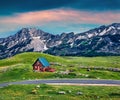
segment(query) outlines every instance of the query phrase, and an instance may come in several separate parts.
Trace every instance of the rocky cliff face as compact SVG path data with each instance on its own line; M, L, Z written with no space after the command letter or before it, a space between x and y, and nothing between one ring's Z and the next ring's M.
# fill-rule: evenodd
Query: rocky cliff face
M45 52L56 55L74 55L91 56L98 56L103 55L101 56L108 55L120 55L120 24L118 23L114 23L114 24L107 26L102 26L98 28L87 31L88 32L81 33L74 35L73 33L65 34L61 34L62 39L61 37L62 42L61 44L55 47L53 47L51 48L46 51Z
M120 55L120 23L115 23L108 26L102 26L98 28L93 29L83 33L74 34L73 32L69 33L63 33L59 35L55 35L45 32L44 32L41 30L33 28L24 28L17 32L15 35L7 37L8 38L1 38L0 41L0 59L12 56L19 53L24 52L32 51L32 52L36 51L39 52L43 52L55 55L79 55L88 56L107 55Z
M52 41L52 39L55 40L57 39L53 39L57 37L53 35L42 31L42 30L37 29L33 28L24 28L22 29L15 34L15 35L7 37L7 38L0 39L0 58L4 58L12 56L21 52L36 51L38 51L42 52L53 46L56 46L57 42L58 41L53 42L55 41Z

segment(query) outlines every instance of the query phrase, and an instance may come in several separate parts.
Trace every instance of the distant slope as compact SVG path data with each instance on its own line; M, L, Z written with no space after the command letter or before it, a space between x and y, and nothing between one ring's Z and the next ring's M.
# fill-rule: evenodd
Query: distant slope
M89 30L89 31L77 34L70 33L66 34L67 33L61 34L62 38L62 43L60 45L52 47L45 51L45 53L48 53L53 55L76 56L99 56L120 55L120 23L116 23L106 26L101 26L97 28Z

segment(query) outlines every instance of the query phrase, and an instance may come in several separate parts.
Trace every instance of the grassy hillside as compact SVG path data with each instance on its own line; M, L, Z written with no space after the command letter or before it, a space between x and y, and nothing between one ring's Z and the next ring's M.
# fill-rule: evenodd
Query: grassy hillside
M115 87L93 86L52 86L43 84L39 84L40 87L35 87L39 85L14 85L6 87L0 89L0 100L31 100L119 100L120 98L120 87ZM59 91L63 91L66 93L64 94L59 94ZM81 94L78 94L79 93Z
M83 66L96 66L107 67L120 68L120 56L107 56L105 57L65 57L66 59L70 59L70 62L76 64Z
M28 52L30 53L25 53L19 54L13 57L1 60L0 61L0 82L22 80L31 79L35 79L52 78L86 78L103 79L120 79L119 74L120 76L119 72L115 72L107 70L103 70L103 68L109 68L109 67L116 68L120 68L120 56L99 57L62 57L54 56L46 54L34 52ZM33 72L32 67L32 65L38 57L43 57L47 58L48 61L51 62L57 63L57 65L52 65L50 66L56 69L56 72L54 73L47 72L43 73L39 72ZM100 67L102 66L103 67L102 69L98 70L97 70L93 68L97 66ZM93 69L89 71L88 71L83 67L92 67ZM70 72L66 74L63 74L67 72ZM82 66L83 68L80 67Z
M0 67L3 66L8 66L18 64L31 64L32 65L35 61L36 59L40 57L44 57L47 58L48 61L53 62L58 62L62 63L63 62L64 64L65 60L63 58L59 57L46 54L42 53L34 52L30 52L28 53L23 53L16 55L13 57L1 60L0 61Z
M115 56L99 57L62 57L54 56L42 53L32 52L28 52L30 53L25 53L19 54L13 57L1 60L0 61L0 67L13 65L18 64L33 64L35 60L39 57L43 57L48 58L46 59L50 62L57 62L64 65L71 65L86 66L96 66L111 67L120 68L120 56Z

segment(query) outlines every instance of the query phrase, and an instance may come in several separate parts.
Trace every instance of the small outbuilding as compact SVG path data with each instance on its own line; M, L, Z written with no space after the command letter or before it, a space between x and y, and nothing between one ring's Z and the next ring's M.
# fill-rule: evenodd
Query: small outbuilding
M44 71L50 72L54 72L56 70L52 68L51 69L49 62L47 61L48 60L42 57L40 58L38 58L32 66L33 66L33 70L35 71L46 72Z

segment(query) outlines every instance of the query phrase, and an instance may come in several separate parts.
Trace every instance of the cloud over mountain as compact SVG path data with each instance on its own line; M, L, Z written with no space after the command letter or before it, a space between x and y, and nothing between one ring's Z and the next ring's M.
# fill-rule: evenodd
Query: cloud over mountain
M92 28L98 27L102 24L109 25L107 24L118 22L120 21L120 0L33 0L1 0L0 3L0 37L6 37L13 34L15 32L19 29L23 27L37 27L45 30L50 32L54 34L57 34L63 32L68 32L72 31L77 32L81 32L86 31Z

